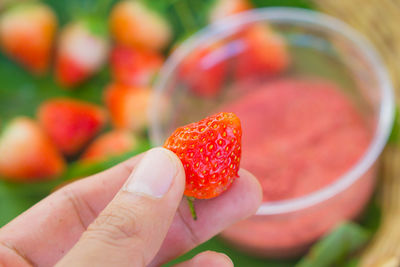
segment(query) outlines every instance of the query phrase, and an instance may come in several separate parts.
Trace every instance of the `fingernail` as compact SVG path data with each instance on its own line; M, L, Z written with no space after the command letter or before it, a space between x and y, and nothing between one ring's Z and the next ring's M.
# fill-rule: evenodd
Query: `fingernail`
M142 194L157 198L161 198L168 192L177 173L177 167L176 160L171 155L169 151L163 148L155 148L148 151L141 160L132 173L124 187L123 190L133 193Z

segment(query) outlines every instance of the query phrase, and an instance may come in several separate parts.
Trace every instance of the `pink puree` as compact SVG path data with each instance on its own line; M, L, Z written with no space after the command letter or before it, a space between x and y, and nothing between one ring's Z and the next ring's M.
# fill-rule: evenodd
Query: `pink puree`
M319 80L279 80L268 84L224 108L224 111L235 112L242 121L243 133L243 150L241 166L251 171L259 180L263 186L264 202L288 199L302 196L319 189L333 182L355 164L366 150L371 138L370 133L358 111L343 93L334 85L328 82ZM281 254L296 254L340 220L354 217L359 213L370 194L373 183L373 175L368 174L361 184L352 187L340 196L305 212L287 215L269 216L259 216L241 223L224 232L223 237L253 251L275 256Z

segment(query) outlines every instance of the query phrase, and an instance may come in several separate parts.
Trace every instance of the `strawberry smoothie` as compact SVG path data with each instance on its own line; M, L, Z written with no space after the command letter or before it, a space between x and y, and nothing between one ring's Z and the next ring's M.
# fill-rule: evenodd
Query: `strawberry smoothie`
M264 202L286 200L307 195L332 183L357 163L366 151L371 139L371 132L355 106L337 86L327 81L306 79L289 79L270 82L246 94L236 101L223 108L224 111L236 113L242 121L243 133L242 167L251 171L259 180L263 188ZM257 216L234 226L224 232L223 237L254 253L274 257L294 255L304 251L309 245L341 220L354 218L358 215L371 194L374 182L374 173L368 173L353 186L331 199L310 208L288 214Z

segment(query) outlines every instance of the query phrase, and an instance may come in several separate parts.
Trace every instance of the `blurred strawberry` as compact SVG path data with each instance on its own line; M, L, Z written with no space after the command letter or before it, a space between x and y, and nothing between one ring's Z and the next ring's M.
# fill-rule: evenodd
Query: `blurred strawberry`
M170 25L166 19L161 15L147 7L142 1L125 0L116 4L111 13L110 22L111 31L117 43L128 46L142 49L161 50L167 46L171 40L172 36L172 30Z
M59 98L46 101L40 107L38 111L38 117L41 125L59 149L65 154L69 156L73 155L80 151L102 128L106 122L106 115L104 110L96 105L76 100L64 98Z
M225 17L245 11L250 9L253 8L252 4L247 0L216 0L210 10L209 17L210 22L214 22Z
M149 86L162 66L164 59L160 53L147 50L139 50L121 46L116 46L113 50L111 54L111 66L114 78L117 82L129 85L138 86Z
M105 102L110 114L113 125L117 128L124 129L129 129L135 131L139 131L143 130L147 127L149 122L147 113L153 93L151 89L146 87L138 87L114 83L106 88L104 96Z
M109 157L113 156L117 156L133 150L137 144L137 140L132 133L126 130L116 130L109 132L102 135L95 140L90 145L84 153L81 158L86 161L96 161L103 160Z
M65 167L65 163L61 155L54 145L42 130L36 122L28 118L22 117L18 117L9 123L0 137L0 175L3 179L7 179L11 181L36 181L53 179L60 175L63 171Z
M56 76L59 83L64 86L68 87L72 87L82 82L97 72L103 65L108 58L109 44L106 32L102 27L100 22L92 20L79 20L70 23L62 30L60 37L56 60Z
M6 10L0 17L0 44L4 52L35 74L43 74L48 68L54 37L57 27L57 20L53 11L47 6L42 3L36 2L18 4Z
M226 54L225 47L219 44L213 44L215 45L208 46L204 48L193 51L183 62L179 70L180 78L183 80L190 91L202 97L215 97L221 89L226 76L227 68Z
M253 25L242 32L238 35L238 39L241 43L244 51L237 56L236 69L236 78L241 79L259 75L272 76L278 74L286 69L289 64L289 56L284 39L275 33L266 25Z

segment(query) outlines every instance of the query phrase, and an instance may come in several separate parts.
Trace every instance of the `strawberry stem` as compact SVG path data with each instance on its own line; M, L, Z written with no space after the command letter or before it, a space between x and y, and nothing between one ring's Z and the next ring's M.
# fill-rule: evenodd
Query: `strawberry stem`
M190 210L193 218L195 220L197 220L197 216L194 205L194 200L196 200L192 197L186 197L189 207Z

